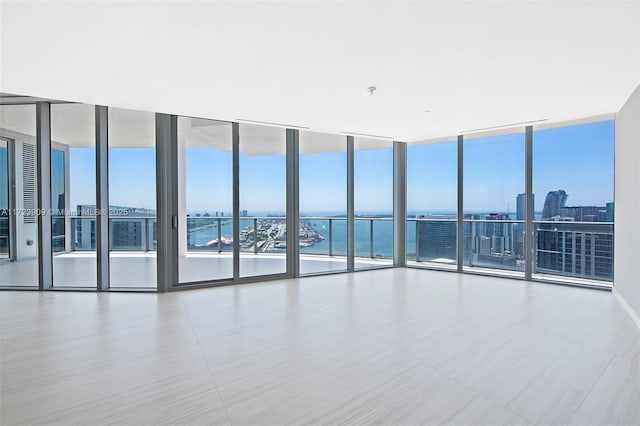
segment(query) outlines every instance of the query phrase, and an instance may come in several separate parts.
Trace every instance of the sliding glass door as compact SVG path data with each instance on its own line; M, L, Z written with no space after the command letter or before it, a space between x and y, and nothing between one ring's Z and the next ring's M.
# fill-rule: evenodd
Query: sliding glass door
M232 123L226 122L186 117L178 117L178 198L179 226L178 230L179 280L180 284L233 279L233 178Z

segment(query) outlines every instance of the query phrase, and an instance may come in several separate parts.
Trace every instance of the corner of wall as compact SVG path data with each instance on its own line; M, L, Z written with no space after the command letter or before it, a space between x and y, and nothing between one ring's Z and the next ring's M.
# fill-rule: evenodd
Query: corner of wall
M640 205L640 173L638 169L640 162L640 98L640 84L630 96L626 103L615 116L615 222L614 294L623 307L640 328L640 281L638 271L640 263L640 225L639 221Z

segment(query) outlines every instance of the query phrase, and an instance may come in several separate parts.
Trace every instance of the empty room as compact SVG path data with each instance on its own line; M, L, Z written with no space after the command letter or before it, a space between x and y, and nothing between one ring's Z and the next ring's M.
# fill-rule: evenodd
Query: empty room
M285 425L640 425L640 1L0 1L0 425Z

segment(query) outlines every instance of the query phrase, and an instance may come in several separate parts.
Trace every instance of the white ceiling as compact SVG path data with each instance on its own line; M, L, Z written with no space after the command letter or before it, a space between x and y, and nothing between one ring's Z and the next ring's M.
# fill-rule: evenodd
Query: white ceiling
M314 131L363 133L410 141L454 135L462 131L542 119L563 120L618 111L640 81L640 1L608 2L555 1L463 2L177 2L2 2L0 6L0 92L12 93L225 120L247 119L308 127ZM371 84L379 88L372 97L366 90Z

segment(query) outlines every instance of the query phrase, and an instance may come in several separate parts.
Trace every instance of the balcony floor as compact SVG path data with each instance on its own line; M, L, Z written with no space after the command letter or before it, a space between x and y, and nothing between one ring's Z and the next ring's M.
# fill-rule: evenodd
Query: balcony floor
M110 279L112 288L156 288L156 256L154 252L111 252L110 257ZM54 255L53 263L54 287L94 288L96 281L96 261L95 252L72 252ZM179 259L179 281L182 283L230 279L233 273L232 253L209 253L195 252ZM280 254L263 254L241 253L240 260L240 271L241 277L286 273L286 257ZM18 262L0 262L0 286L37 286L37 263L35 259ZM338 256L300 255L300 269L302 274L312 274L326 272L346 271L346 258ZM390 264L390 260L362 259L356 258L356 269L386 266Z

